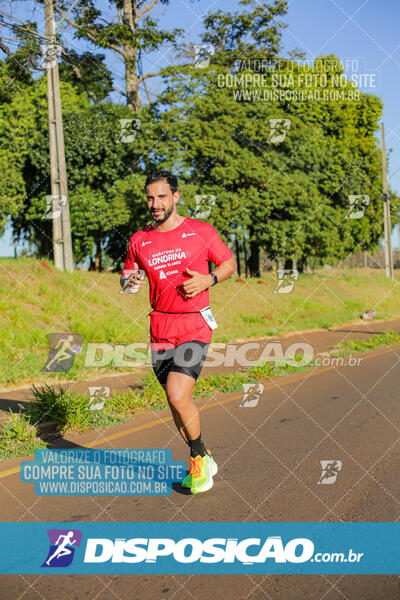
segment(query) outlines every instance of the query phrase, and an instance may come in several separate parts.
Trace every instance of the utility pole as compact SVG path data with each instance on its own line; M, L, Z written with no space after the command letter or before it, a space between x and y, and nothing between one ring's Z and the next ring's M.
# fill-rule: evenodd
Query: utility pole
M386 276L393 279L393 263L391 243L391 226L390 203L390 199L388 190L387 173L387 166L385 142L384 129L384 125L382 121L382 165L383 187L383 200L384 222L385 248L385 264Z
M47 69L48 99L48 115L49 131L51 178L53 238L53 250L55 267L62 270L66 270L71 273L73 272L73 263L68 194L66 172L60 91L58 63L54 52L54 59ZM44 0L45 10L45 31L47 42L46 61L49 57L48 50L54 48L55 42L55 34L53 0Z

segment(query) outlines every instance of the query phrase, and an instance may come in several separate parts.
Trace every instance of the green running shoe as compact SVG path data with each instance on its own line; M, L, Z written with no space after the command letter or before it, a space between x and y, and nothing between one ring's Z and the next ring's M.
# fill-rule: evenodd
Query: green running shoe
M195 460L194 458L190 457L190 460L191 464L189 474L187 475L186 476L182 482L182 487L187 488L191 488L192 478L192 476ZM212 478L218 471L218 467L209 450L207 450L208 453L210 457L211 471Z
M195 459L194 458L191 485L191 490L192 494L195 494L207 491L213 486L213 473L217 472L218 468L210 453L203 457L197 455ZM213 472L213 465L214 462L215 467Z

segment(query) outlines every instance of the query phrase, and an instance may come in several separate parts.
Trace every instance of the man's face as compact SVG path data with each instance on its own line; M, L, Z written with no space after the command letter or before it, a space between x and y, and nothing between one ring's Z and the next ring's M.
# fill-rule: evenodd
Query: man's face
M146 191L149 211L154 221L159 224L165 222L173 212L175 212L177 202L179 198L179 193L178 191L173 194L167 181L161 180L148 185Z

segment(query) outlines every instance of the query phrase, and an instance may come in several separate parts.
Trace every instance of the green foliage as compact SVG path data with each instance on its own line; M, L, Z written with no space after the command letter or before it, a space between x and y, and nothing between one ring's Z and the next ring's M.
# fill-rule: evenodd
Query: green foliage
M104 63L105 54L93 54L89 52L84 52L80 54L70 48L68 52L64 52L62 56L62 61L59 66L60 80L67 81L74 85L77 90L85 96L88 94L94 100L98 102L106 99L112 90L112 74L107 68Z
M27 413L31 421L36 424L53 421L55 431L61 432L71 428L79 422L83 430L88 429L92 411L88 411L88 404L87 399L82 395L74 394L70 393L60 386L57 389L49 385L38 388L33 384L32 391L33 399L28 405Z
M10 408L10 421L3 425L0 434L3 439L11 440L21 442L29 442L35 439L36 435L35 427L32 426L28 418L22 413L13 413Z
M70 431L83 432L95 429L113 426L123 422L144 410L159 410L166 406L165 393L154 376L147 375L139 388L124 394L113 393L110 398L106 398L104 407L99 410L90 410L89 405L89 397L85 394L77 394L64 388L60 384L57 388L48 384L39 388L32 386L32 401L26 406L27 422L37 424L51 421L53 431L63 433Z
M367 339L350 340L346 342L341 343L335 346L335 348L343 348L350 351L365 352L372 349L379 348L384 346L397 344L400 343L400 336L397 332L393 331L389 331L384 333L371 336Z
M104 104L97 106L82 105L81 96L75 93L76 104L68 111L68 106L64 108L64 126L65 148L69 193L71 223L75 260L80 261L92 255L97 244L104 244L110 234L116 227L129 221L130 212L125 198L110 192L116 180L124 176L132 160L132 151L123 144L118 143L120 128L119 119L127 116L126 109L110 104ZM30 228L42 255L47 253L47 248L51 235L51 221L41 220L45 210L45 194L50 193L48 176L48 159L49 153L47 124L42 123L41 129L38 127L36 137L30 144L27 164L25 168L25 177L30 179L31 194L26 212L21 219L21 226Z
M212 375L205 377L199 377L193 392L193 398L199 398L212 396L217 391L226 393L238 391L243 389L242 386L243 383L251 383L256 381L255 377L250 377L244 373L230 373L226 375Z
M10 420L0 427L0 460L21 456L27 456L33 454L36 449L45 448L46 443L38 439L36 429L31 423L29 418L22 413L13 413L10 409Z
M50 385L46 385L40 388L32 386L32 400L27 406L27 414L30 421L35 424L51 422L53 430L60 433L64 433L68 431L84 432L89 430L112 426L121 423L125 420L124 415L117 414L110 410L108 406L101 410L91 410L89 407L89 399L87 395L83 394L76 394L71 391L68 391L60 385L57 388Z
M132 2L122 3L116 0L111 0L106 11L92 0L81 0L76 3L71 12L69 4L63 1L57 3L56 9L62 18L66 17L66 22L75 29L75 37L93 43L97 48L106 49L113 53L125 73L125 86L124 95L128 106L132 113L139 113L140 105L139 84L150 77L155 77L157 73L143 73L143 65L142 58L149 53L160 51L165 44L177 49L180 37L183 33L183 29L162 29L157 19L151 16L151 11L157 2L148 4L143 0L136 0ZM71 79L91 93L92 97L97 100L99 95L93 74L86 68L84 73L78 76L76 70L70 68L68 74ZM105 74L102 75L101 98L105 92L109 90L111 82L111 75L105 68ZM94 64L94 71L101 73L101 62L97 56L90 55L90 64ZM76 63L77 56L72 53L68 52L72 64ZM161 0L160 4L168 4L170 0Z

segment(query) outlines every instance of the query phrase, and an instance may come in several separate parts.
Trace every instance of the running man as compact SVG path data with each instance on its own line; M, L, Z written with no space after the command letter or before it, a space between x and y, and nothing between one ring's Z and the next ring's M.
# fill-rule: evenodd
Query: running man
M207 223L179 215L175 209L180 196L177 177L165 170L148 175L145 185L148 206L153 222L133 235L130 240L125 265L121 277L121 285L124 285L128 270L144 269L149 282L149 299L153 310L150 314L150 330L152 362L155 375L165 391L176 427L190 449L190 471L183 481L182 486L191 489L191 493L205 492L213 486L213 477L219 468L204 444L201 436L199 411L192 400L192 391L203 365L216 323L209 307L209 287L229 278L236 271L236 264L231 251L220 238L214 227ZM133 277L128 285L142 287L146 282ZM209 273L208 260L218 266L213 273Z

